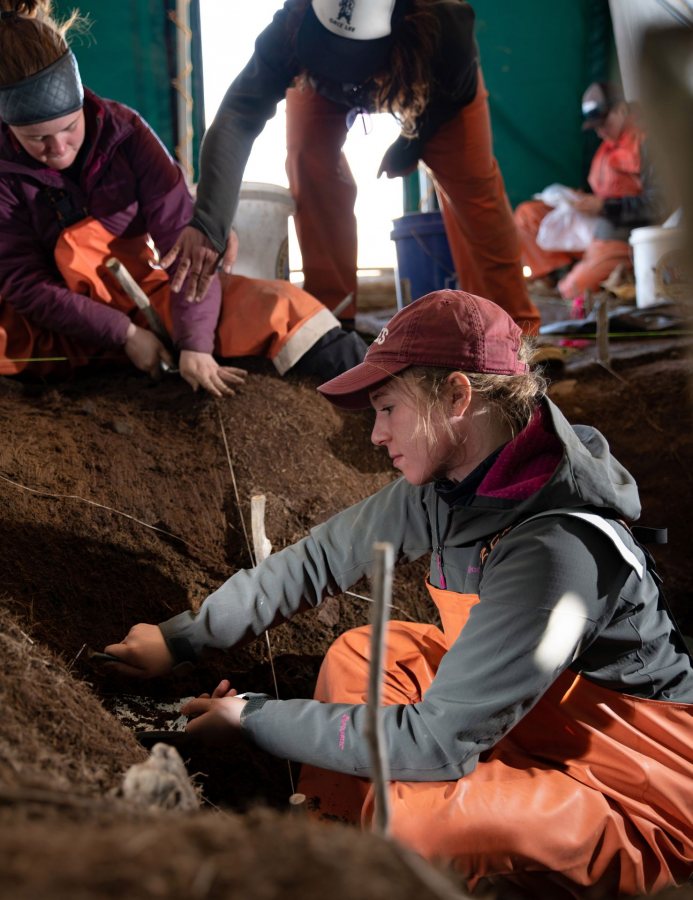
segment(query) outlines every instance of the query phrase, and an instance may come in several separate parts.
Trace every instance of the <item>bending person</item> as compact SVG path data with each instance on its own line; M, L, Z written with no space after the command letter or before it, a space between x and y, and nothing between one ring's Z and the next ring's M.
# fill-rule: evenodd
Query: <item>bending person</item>
M354 209L356 186L342 150L354 114L381 111L392 112L402 124L402 134L386 153L378 171L392 177L408 175L422 159L433 174L460 286L496 301L530 334L538 330L540 314L529 298L521 270L519 243L502 177L493 154L487 94L480 71L474 35L474 12L469 3L453 0L287 0L258 38L251 59L229 88L202 144L200 180L192 223L164 263L181 260L174 284L179 290L188 272L203 273L189 281L189 300L203 294L224 246L237 205L243 172L254 141L283 98L287 99L287 171L296 206L295 218L307 289L333 310L351 294L352 303L340 313L344 320L354 319L356 307L357 236Z
M66 42L65 31L50 18L49 7L34 0L0 0L0 374L53 372L80 365L93 358L120 357L155 375L162 362L171 365L179 352L179 369L185 380L216 395L229 394L245 378L244 370L219 364L217 359L266 354L281 373L291 370L328 377L361 361L366 348L358 336L343 332L336 318L316 299L287 282L251 280L234 275L223 287L215 275L202 304L188 304L156 261L153 245L161 253L169 252L192 213L192 201L181 170L139 114L121 104L100 98L82 86L76 61ZM172 338L169 347L149 329L148 320L104 267L109 256L118 258L141 286Z
M339 408L375 407L372 441L387 453L403 477L312 530L309 536L247 571L239 571L203 602L198 614L183 613L159 625L139 624L106 651L122 659L113 668L139 677L166 674L175 663L195 659L204 647L231 648L253 639L269 627L348 588L371 571L374 541L391 542L397 562L432 555L427 585L440 613L442 630L430 624L392 621L387 636L382 723L392 782L389 786L392 834L426 857L448 860L474 885L485 879L510 878L537 896L554 896L559 884L570 893L598 883L602 897L653 891L686 880L693 871L693 666L660 594L656 576L627 524L640 514L638 491L630 474L611 456L605 437L589 426L572 427L545 394L542 378L528 368L520 330L496 304L462 292L441 291L419 299L395 315L358 366L319 388ZM220 738L237 728L264 750L304 764L299 788L316 816L370 825L374 813L369 746L364 733L370 629L349 630L327 651L313 700L277 700L256 692L239 697L228 681L184 707L190 734Z

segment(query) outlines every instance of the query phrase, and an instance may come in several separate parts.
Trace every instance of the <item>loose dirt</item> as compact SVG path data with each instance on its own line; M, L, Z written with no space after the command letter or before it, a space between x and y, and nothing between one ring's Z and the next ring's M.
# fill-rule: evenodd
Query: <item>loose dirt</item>
M257 361L247 385L233 398L221 401L193 393L173 375L157 383L120 371L81 376L61 384L22 384L0 378L0 503L3 537L0 547L3 727L0 742L0 847L11 864L0 886L0 896L13 898L174 897L321 897L442 896L423 882L390 845L337 826L318 827L284 811L293 785L288 766L240 743L223 753L200 750L183 741L178 745L206 806L192 817L174 813L153 814L128 807L119 791L125 770L148 756L129 727L113 714L119 695L137 693L152 701L169 701L209 690L225 675L240 689L275 691L265 639L228 653L208 652L194 671L137 686L111 676L89 662L88 650L121 638L135 621L157 622L187 608L194 608L238 568L249 566L250 496L260 492L267 497L266 531L275 551L302 537L312 525L383 486L393 477L387 457L369 445L370 415L339 413L317 395L313 383L280 379ZM693 467L691 359L686 347L675 345L615 362L613 373L595 365L569 366L550 391L571 421L596 424L641 485L644 524L669 527L669 545L653 548L673 607L685 631L693 632L688 506ZM342 595L274 630L270 642L281 697L309 696L322 655L339 632L368 621L369 602ZM393 597L397 615L429 620L434 614L422 585L425 561L398 570ZM362 583L353 590L367 597L370 585Z

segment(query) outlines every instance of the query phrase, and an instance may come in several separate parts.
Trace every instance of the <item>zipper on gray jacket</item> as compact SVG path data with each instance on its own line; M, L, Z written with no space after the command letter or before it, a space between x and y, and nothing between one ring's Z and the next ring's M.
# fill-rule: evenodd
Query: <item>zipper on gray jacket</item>
M435 535L436 543L435 554L439 578L440 588L447 591L447 584L444 572L443 550L442 545L449 529L450 521L450 511L448 511L448 520L446 526L445 533L441 541L439 526L439 498L436 494L435 501Z

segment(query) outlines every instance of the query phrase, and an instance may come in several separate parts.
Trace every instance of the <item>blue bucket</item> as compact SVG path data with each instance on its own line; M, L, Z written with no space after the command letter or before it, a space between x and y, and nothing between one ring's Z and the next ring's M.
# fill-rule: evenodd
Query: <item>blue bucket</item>
M458 282L444 226L441 211L409 213L393 221L394 228L390 235L396 246L398 276L401 286L406 278L409 286L400 288L400 306L433 291L448 288L457 288Z

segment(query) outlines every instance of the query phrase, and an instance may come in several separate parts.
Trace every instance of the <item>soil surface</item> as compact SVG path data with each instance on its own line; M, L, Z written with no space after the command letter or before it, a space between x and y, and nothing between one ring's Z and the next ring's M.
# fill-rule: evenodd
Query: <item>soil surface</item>
M121 638L135 621L157 622L198 604L237 569L250 566L250 497L259 493L267 497L266 531L275 551L303 536L312 525L379 488L393 477L387 456L369 445L370 415L339 413L315 393L313 382L279 379L263 362L254 362L248 384L234 397L221 401L195 394L173 374L158 382L116 370L53 384L0 380L0 476L3 678L0 693L4 719L0 748L0 846L12 853L11 875L0 886L2 897L222 897L325 896L327 890L336 897L444 896L450 886L426 886L390 845L336 826L329 833L285 812L297 775L286 765L240 743L223 753L203 751L174 736L207 810L186 818L127 807L122 795L122 773L148 756L135 732L175 725L177 700L211 689L224 675L239 689L274 691L275 677L281 698L310 695L322 654L340 631L368 621L370 602L348 595L335 598L272 631L270 649L264 638L227 654L208 652L193 671L142 684L109 676L88 655ZM609 371L586 358L577 359L556 376L549 393L572 422L592 423L607 435L615 454L639 480L643 504L642 524L669 528L669 544L652 548L666 584L669 601L686 633L693 633L688 511L693 465L690 346L672 341L614 358ZM426 561L398 569L393 594L394 616L430 620L434 613L422 586ZM220 861L228 846L238 847L233 866ZM347 873L352 866L363 873L360 892ZM115 846L122 848L117 865L104 862ZM370 585L362 583L353 592L368 597ZM39 866L29 848L44 847ZM159 702L172 705L157 719ZM262 869L267 851L273 863Z

